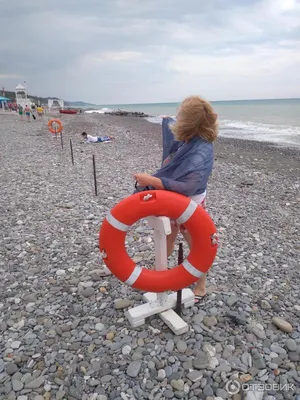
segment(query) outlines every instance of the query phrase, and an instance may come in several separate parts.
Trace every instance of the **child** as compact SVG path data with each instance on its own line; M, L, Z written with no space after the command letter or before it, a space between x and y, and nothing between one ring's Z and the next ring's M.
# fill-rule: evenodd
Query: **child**
M18 112L21 119L22 121L23 119L23 108L20 104L18 107Z
M39 117L42 118L44 111L42 107L40 106L37 107L37 112Z
M24 111L28 122L30 122L30 116L32 112L30 108L29 109L28 105L26 105Z
M217 136L218 128L217 115L209 102L197 96L191 96L183 101L179 109L176 121L170 118L164 118L162 123L163 139L163 161L161 169L156 172L153 176L145 173L137 173L134 177L140 187L149 187L160 190L167 190L180 193L191 198L202 207L205 207L205 203L206 191L209 177L212 171L214 158L213 153L213 143ZM191 237L186 229L174 222L172 225L172 232L167 238L167 252L169 257L172 253L177 235L181 232L190 247L191 242ZM198 281L194 289L195 301L198 302L205 298L206 294L206 273Z
M110 142L115 139L114 138L110 136L97 137L89 135L85 132L83 132L82 135L84 139L85 143L95 143L106 142Z

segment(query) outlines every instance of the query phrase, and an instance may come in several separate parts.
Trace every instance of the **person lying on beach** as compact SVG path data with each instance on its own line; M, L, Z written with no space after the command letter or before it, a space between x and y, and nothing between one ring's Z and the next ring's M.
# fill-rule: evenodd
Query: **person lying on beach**
M115 139L114 138L114 137L109 136L97 137L89 135L85 132L82 133L82 134L85 143L95 143L106 142L110 142Z
M187 98L182 102L177 115L176 121L169 117L164 117L162 121L163 143L163 160L161 168L152 176L145 173L138 173L133 176L140 187L147 187L160 190L168 190L182 194L187 196L194 200L199 206L205 207L206 191L209 177L212 171L214 159L213 146L213 142L216 138L218 133L218 128L217 115L209 102L197 96L192 96ZM182 226L178 226L175 221L172 221L172 232L167 238L167 252L169 257L174 249L175 240L180 230L190 247L191 242L191 238L187 230ZM198 280L194 289L196 303L206 297L206 274Z

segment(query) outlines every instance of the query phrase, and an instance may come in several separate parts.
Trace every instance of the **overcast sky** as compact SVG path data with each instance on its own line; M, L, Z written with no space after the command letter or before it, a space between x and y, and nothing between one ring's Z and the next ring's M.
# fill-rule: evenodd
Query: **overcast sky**
M86 0L82 1L72 0L0 0L0 84L11 90L26 79L28 89L31 94L60 97L66 100L79 100L99 104L141 103L178 101L190 94L199 94L211 100L300 97L300 0Z

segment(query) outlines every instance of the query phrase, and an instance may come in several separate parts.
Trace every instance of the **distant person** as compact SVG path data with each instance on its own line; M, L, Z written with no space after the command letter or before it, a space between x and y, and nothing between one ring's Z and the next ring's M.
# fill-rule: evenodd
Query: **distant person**
M23 108L20 104L18 107L18 112L21 119L22 121L23 119Z
M44 109L40 106L38 106L37 109L38 116L42 118L42 117L44 113Z
M208 180L212 171L214 158L213 149L213 143L217 136L218 128L217 115L209 102L197 96L192 96L184 100L179 109L177 116L176 121L168 117L163 118L162 126L163 140L163 160L161 168L152 176L146 173L138 173L133 176L140 187L148 187L160 190L167 190L179 193L189 197L195 201L199 207L205 207L205 203ZM178 225L176 221L172 221L172 230L171 234L167 236L167 252L169 257L174 249L174 244L179 231L182 233L190 248L191 242L191 238L189 233L183 225ZM201 301L206 295L206 274L203 274L194 288L195 302Z
M109 136L97 137L89 135L85 132L83 132L82 135L83 138L85 143L95 143L106 142L110 142L115 139L114 138L114 137Z
M28 122L30 122L30 118L31 112L32 114L30 107L29 109L28 105L26 105L24 111Z

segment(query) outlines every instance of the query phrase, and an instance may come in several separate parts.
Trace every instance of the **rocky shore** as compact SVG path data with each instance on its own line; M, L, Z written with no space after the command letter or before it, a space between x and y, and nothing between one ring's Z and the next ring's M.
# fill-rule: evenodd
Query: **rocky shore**
M300 272L299 221L300 165L299 152L255 142L219 139L216 145L215 169L208 188L208 209L218 229L220 240L218 255L208 277L208 295L203 302L183 311L183 317L190 327L189 333L176 337L158 317L149 318L144 326L134 329L127 322L123 311L143 302L141 293L123 284L105 271L98 249L98 235L101 223L109 209L134 190L133 173L138 172L154 172L160 165L162 152L159 126L138 118L110 115L87 114L61 117L64 125L63 150L60 139L53 139L47 129L47 120L28 123L10 115L0 116L0 180L1 184L0 209L0 400L135 400L185 399L189 400L254 399L262 400L300 399ZM143 221L128 232L126 244L129 255L142 265L154 265L154 251L152 233ZM116 140L111 143L85 145L80 143L82 130L93 135L112 135ZM98 197L93 193L92 154L96 159ZM72 139L75 165L71 161L69 143ZM176 265L175 251L169 265Z
M136 117L143 118L150 117L150 115L146 114L143 112L125 111L126 110L112 110L114 111L105 112L104 114L108 115L121 116L132 117Z

